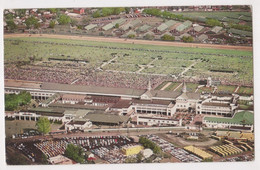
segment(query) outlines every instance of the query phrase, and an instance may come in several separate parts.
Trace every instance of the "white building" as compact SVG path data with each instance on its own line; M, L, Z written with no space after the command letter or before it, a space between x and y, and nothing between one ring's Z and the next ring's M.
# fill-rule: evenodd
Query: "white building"
M154 126L152 125L161 126L181 126L181 123L182 121L172 119L171 117L163 117L165 116L161 117L152 115L148 115L142 116L144 115L138 115L137 118L137 125L143 125Z
M71 131L72 130L84 130L91 127L92 126L92 122L91 122L88 120L73 120L65 124L65 130Z

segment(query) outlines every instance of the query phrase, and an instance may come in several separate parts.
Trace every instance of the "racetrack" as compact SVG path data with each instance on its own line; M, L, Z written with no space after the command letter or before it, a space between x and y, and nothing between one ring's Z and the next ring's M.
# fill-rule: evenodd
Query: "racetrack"
M252 51L253 48L248 46L235 46L225 45L207 44L187 43L176 42L156 41L140 40L126 39L114 38L98 37L78 36L67 35L47 34L6 34L5 33L4 38L23 37L37 37L52 38L65 39L84 40L92 41L107 42L121 43L136 44L154 45L165 46L185 47L202 48L222 49L238 50L245 51Z

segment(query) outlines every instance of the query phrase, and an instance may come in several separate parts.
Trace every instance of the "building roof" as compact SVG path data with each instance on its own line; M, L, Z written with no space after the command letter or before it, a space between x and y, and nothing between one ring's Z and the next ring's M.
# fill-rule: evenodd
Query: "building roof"
M48 104L54 100L60 98L61 97L60 93L56 93L47 99L41 102L43 104Z
M116 88L104 87L94 86L76 85L67 84L49 83L44 83L43 82L41 90L50 90L58 92L65 92L78 93L91 94L96 95L94 94L101 95L99 94L110 96L108 95L123 96L131 96L138 97L142 95L147 90L141 90L126 88Z
M65 109L69 108L71 109L75 109L90 110L105 110L109 107L113 105L111 104L107 104L103 106L98 106L86 104L87 105L79 104L63 104L57 103L53 103L49 105L49 107L56 108L61 107Z
M126 20L127 19L121 18L119 19L118 19L112 22L113 26L115 26L117 24L121 25L122 24L126 22Z
M176 30L180 32L181 32L187 28L185 25L181 24L180 25L176 27Z
M176 24L177 22L173 20L170 20L166 22L161 24L161 25L157 27L158 30L162 32L163 31L164 31L170 27Z
M155 117L147 116L138 116L138 118L145 119L151 119L158 120L162 120L175 121L174 119L165 117L157 117L153 116Z
M201 34L198 38L199 41L203 41L209 38L208 37L206 34Z
M236 34L242 36L252 37L252 32L240 30L232 28L227 31L230 33Z
M144 104L153 105L151 104L160 105L167 105L167 106L172 102L168 100L145 100L135 99L134 98L133 103L140 104Z
M19 80L5 79L4 84L5 82L5 87L16 87L27 88L40 89L41 87L42 82L28 81Z
M118 102L114 104L111 108L127 108L131 105L131 101L129 100L119 100Z
M155 35L154 32L150 31L149 31L144 34L142 35L144 36L148 35L147 34L155 36L153 35Z
M74 99L79 100L84 100L86 97L86 95L71 94L70 94L64 94L62 97L62 99L73 99L76 100Z
M96 25L98 24L90 24L86 26L85 27L86 30L90 30L98 26Z
M118 124L126 122L130 119L129 118L128 116L123 116L112 114L108 114L96 112L93 112L88 114L83 118L89 119L91 122L96 123L109 123Z
M192 36L191 35L187 33L183 33L185 34L180 35L180 39L181 38L185 36L186 37Z
M225 107L229 107L231 106L227 103L222 103L210 102L206 102L201 104L207 106L212 106Z
M87 121L88 123L87 119L86 121L75 120L77 121L71 121L67 124L72 125L84 125Z
M124 31L129 29L131 27L132 28L139 24L140 23L142 22L138 19L135 19L131 21L122 27L122 28Z
M220 32L223 28L219 26L216 26L211 29L212 32L216 33Z
M140 32L145 32L147 30L151 28L152 27L148 25L144 25L140 27L136 30Z
M186 27L190 27L192 24L192 22L188 20L182 23L182 24L186 26Z
M54 164L59 165L57 164L61 165L70 164L75 164L76 162L62 155L57 155L59 156L51 157L50 156L49 160L51 164Z
M182 92L170 91L156 90L151 90L152 96L157 98L161 98L176 99L181 93Z
M132 30L129 31L123 35L121 36L123 37L127 37L129 35L135 35L136 37L136 32Z
M161 25L157 27L157 30L162 31L166 30L168 27L165 23L162 23Z
M112 29L114 26L114 24L110 23L106 25L101 28L106 31Z
M199 25L194 27L194 31L199 32L203 29L204 29L204 27Z
M249 125L253 125L254 123L254 114L252 112L242 111L244 112L239 112L235 114L232 118L226 118L210 117L204 117L204 120L211 121L209 122L225 123L231 123L244 125L243 124Z
M64 115L65 110L60 108L48 108L38 107L36 108L32 108L28 109L28 112L30 112L38 114L44 116L60 117L63 117Z

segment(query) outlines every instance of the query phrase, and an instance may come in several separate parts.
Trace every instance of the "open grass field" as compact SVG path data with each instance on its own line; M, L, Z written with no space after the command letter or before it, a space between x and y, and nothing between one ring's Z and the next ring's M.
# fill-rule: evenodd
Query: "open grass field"
M194 83L186 83L186 88L188 92L195 92L197 88L199 85L200 84ZM182 85L180 88L176 89L177 92L181 92L182 90Z
M217 89L216 93L233 93L237 87L238 86L233 86L220 85L216 87L218 88Z
M214 89L215 88L209 87L202 87L198 89L197 93L203 93L201 92L208 93L212 93Z
M242 86L238 89L237 93L240 94L246 94L250 95L253 94L253 88L248 87L244 87Z
M182 83L176 82L171 82L171 84L164 90L168 91L172 91L180 85ZM179 88L180 88L180 87L179 86Z
M4 45L4 58L5 66L11 63L15 63L23 61L27 61L30 65L22 65L28 69L32 67L60 67L65 70L68 68L78 70L79 74L87 69L95 70L107 62L111 60L116 56L117 58L104 66L103 70L111 70L121 72L137 72L141 67L140 73L171 75L179 76L185 69L195 62L197 63L184 73L184 76L192 77L199 79L211 76L213 79L218 78L232 82L236 82L244 84L252 84L253 76L253 62L252 51L244 51L220 49L181 47L166 46L158 45L136 44L132 44L112 42L105 42L70 39L63 39L40 37L14 37L9 38L5 38ZM54 57L55 61L49 60ZM71 60L77 60L77 65L76 63Z

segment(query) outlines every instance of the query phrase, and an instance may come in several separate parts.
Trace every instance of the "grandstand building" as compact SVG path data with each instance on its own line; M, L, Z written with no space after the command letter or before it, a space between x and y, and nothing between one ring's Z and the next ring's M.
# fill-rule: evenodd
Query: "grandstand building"
M88 119L95 124L99 124L116 125L125 124L130 115L135 114L139 117L138 121L143 124L158 124L178 125L178 122L167 121L154 119L154 116L165 118L167 117L171 117L178 111L195 111L195 113L216 116L233 117L238 107L234 104L238 96L234 96L229 94L218 95L214 94L206 95L200 95L200 93L192 93L187 91L185 82L183 82L182 92L175 91L152 90L150 80L146 90L142 90L125 88L118 88L98 87L67 84L47 83L23 81L11 80L5 80L5 93L18 93L24 90L30 92L33 98L45 100L41 105L50 111L35 111L14 113L16 119L23 120L37 120L38 117L45 114L49 116L51 120L58 120L63 122L67 122L75 119L75 116L63 112L56 113L57 110L76 110L95 111L99 110L102 114L98 113L94 114L87 114ZM231 127L229 126L216 125L214 122L205 119L204 123L210 127ZM109 117L110 112L113 112L113 116ZM119 117L124 115L127 117Z
M244 130L251 131L253 130L254 122L253 114L252 112L244 111L243 112L239 112L235 114L234 115L232 118L214 117L204 117L203 122L207 127L212 128L225 128L235 130Z

